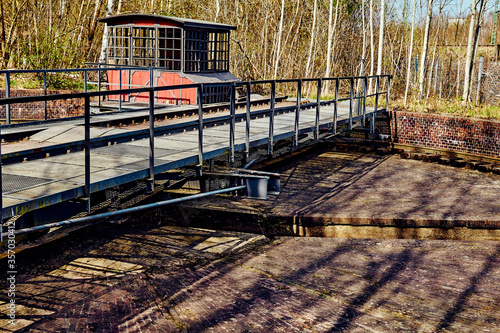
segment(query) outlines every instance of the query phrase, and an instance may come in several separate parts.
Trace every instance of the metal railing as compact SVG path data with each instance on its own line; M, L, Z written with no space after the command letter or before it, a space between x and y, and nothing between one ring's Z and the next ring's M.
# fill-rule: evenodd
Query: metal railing
M386 111L389 102L391 75L376 76L281 80L275 80L204 84L174 85L170 86L127 89L106 91L90 91L79 93L22 97L13 97L0 99L0 106L4 105L8 106L18 103L42 102L71 99L83 99L85 108L84 113L84 139L71 142L65 145L84 146L84 163L85 175L84 186L76 188L74 192L74 197L90 197L91 193L104 188L90 183L91 165L90 154L92 147L103 146L105 142L119 138L125 140L125 135L129 138L149 138L149 161L148 168L135 172L133 177L128 177L122 182L149 178L153 185L155 174L166 171L159 165L155 165L155 136L171 131L177 131L188 128L198 130L198 151L197 162L200 167L205 159L214 157L213 152L209 154L204 152L203 136L204 128L218 122L229 122L229 142L226 149L229 153L230 160L235 162L235 151L244 151L248 159L251 147L267 143L267 154L273 154L275 141L292 137L292 146L297 146L301 134L313 132L315 141L319 139L320 130L330 128L330 133L334 134L338 133L337 124L342 121L347 124L347 129L352 129L354 122L359 121L365 126L367 117L371 117L370 130L374 132L374 124L378 112ZM136 131L129 133L90 139L91 118L90 107L92 98L99 98L111 95L133 94L135 93L147 93L149 97L148 109L149 113L149 129ZM196 89L198 94L198 119L181 124L162 126L155 129L155 92L176 89ZM229 115L205 119L203 111L203 88L209 86L228 87L230 94ZM292 84L296 86L297 96L295 105L282 107L276 105L275 101L277 84ZM262 110L251 111L251 90L258 85L269 85L270 102L269 107ZM252 119L264 116L269 117L269 138L252 141L250 129ZM295 112L293 131L275 135L275 115L286 112ZM236 113L236 90L240 87L246 88L246 107L244 113ZM315 121L314 126L301 127L300 118L301 112L307 109L315 109ZM302 91L304 84L316 84L317 92L315 101L302 101ZM244 144L235 144L235 125L237 121L246 121ZM334 95L332 99L321 100L321 88L326 81L334 84ZM338 109L339 103L349 101L349 118L338 120ZM320 124L320 113L324 106L333 104L333 111L329 116L331 121ZM364 92L357 97L354 93L354 80L363 80ZM339 92L341 83L345 81L349 86L349 96L341 98ZM368 80L375 79L375 93L367 94ZM361 114L356 115L353 107L355 99L359 99L362 109ZM17 214L14 209L4 212L1 205L0 206L4 218ZM373 111L369 112L367 108L367 98L374 98ZM383 94L386 98L385 102L386 108L379 110L379 99ZM381 91L381 80L385 80L385 91ZM2 156L0 147L0 169L2 164ZM15 152L16 155L22 156L23 152ZM0 176L0 191L2 186Z

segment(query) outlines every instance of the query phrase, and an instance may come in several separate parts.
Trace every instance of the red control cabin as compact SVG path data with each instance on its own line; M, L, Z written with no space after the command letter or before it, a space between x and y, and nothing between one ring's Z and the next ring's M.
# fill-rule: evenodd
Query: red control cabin
M203 21L155 15L133 14L128 14L100 18L101 22L105 23L108 30L107 63L117 70L108 70L108 90L120 89L120 72L122 89L147 86L165 86L198 83L211 83L232 82L240 80L229 72L229 43L231 30L237 30L234 26ZM196 89L181 89L156 92L156 103L181 104L197 104L197 94ZM203 103L227 102L228 98L227 87L205 87L203 95ZM146 92L134 95L122 96L122 101L147 102L148 98ZM120 66L125 67L138 66L137 70L119 70ZM153 80L151 85L151 75Z

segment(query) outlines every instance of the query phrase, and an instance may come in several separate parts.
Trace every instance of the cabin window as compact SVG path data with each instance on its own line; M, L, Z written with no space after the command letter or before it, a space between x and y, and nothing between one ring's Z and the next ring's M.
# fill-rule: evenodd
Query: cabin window
M182 51L182 30L178 28L158 28L158 66L170 70L181 71Z
M156 28L133 27L132 44L132 65L137 66L148 67L152 67L156 66L156 56L155 52L156 44Z
M109 27L108 52L108 57L111 63L119 65L129 65L130 54L129 31L129 27Z
M196 30L186 30L186 34L185 47L186 51L185 62L185 72L221 72L229 70L229 32L212 32Z

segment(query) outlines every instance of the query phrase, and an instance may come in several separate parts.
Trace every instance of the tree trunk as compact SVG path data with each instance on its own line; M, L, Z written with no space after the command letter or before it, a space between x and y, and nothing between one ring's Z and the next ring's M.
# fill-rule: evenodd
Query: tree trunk
M408 92L410 83L411 73L411 62L413 49L414 35L415 20L416 4L416 0L414 0L413 3L412 23L411 32L410 43L410 47L408 55L407 72L406 85L405 90L404 105L406 106L407 102Z
M5 41L6 43L5 34L5 19L3 6L3 2L4 1L0 0L0 31L0 40L1 54L2 56L0 66L2 69L6 67L5 56L6 52Z
M441 6L439 10L437 24L437 28L434 46L432 60L429 72L428 79L428 84L426 98L428 98L429 97L432 84L432 80L435 62L439 59L439 56L436 54L437 50L437 46L439 42L440 21L440 17L443 7Z
M279 27L278 36L277 48L275 56L274 71L274 79L277 79L277 75L278 71L280 54L281 45L281 41L283 30L284 13L285 7L285 0L282 0L281 13L280 23Z
M381 75L382 73L383 48L384 39L385 13L385 0L382 0L381 4L380 13L380 26L378 55L377 62L377 75Z
M97 21L100 13L101 7L101 1L99 0L95 0L95 4L94 13L92 20L91 26L90 26L88 39L89 43L89 52L93 41L95 34L97 26Z
M374 76L374 64L375 60L374 55L375 50L374 49L374 19L373 11L374 9L373 4L373 0L370 0L370 17L369 21L370 31L370 76ZM369 86L369 94L372 94L372 87L373 79L370 79Z
M218 22L218 18L220 13L220 0L216 0L216 11L215 15L214 22Z
M325 77L329 77L330 76L331 68L331 48L333 36L333 25L332 27L333 19L333 0L330 0L329 4L329 16L328 31L327 52L327 62L326 66ZM327 81L325 88L326 92L328 90L329 86Z
M429 36L430 32L430 26L432 14L432 10L433 0L428 0L426 22L424 38L422 52L420 67L419 76L419 98L423 97L424 88L425 74L425 67L426 59L428 51Z
M473 6L472 13L474 16L474 21L471 17L471 24L469 32L469 37L467 54L465 70L464 85L463 99L462 103L465 105L469 100L470 96L470 87L472 79L472 75L474 66L474 61L476 54L478 46L478 42L485 8L485 0L478 0L473 2ZM477 14L477 7L478 3L480 7L479 12Z
M317 0L314 1L313 19L311 31L310 45L309 50L308 57L306 65L306 69L305 74L306 72L306 77L309 77L310 73L310 68L312 55L315 38L316 27L317 7Z
M99 61L99 63L105 63L107 60L107 54L108 34L108 28L106 23L104 29L103 33L103 37L102 41L101 50ZM113 9L113 1L115 0L108 0L107 5L107 9L106 16L108 17L112 15Z
M119 0L118 3L117 12L115 13L120 14L121 14L122 10L123 0ZM163 2L162 3L163 5Z
M475 45L474 34L476 22L477 12L477 5L480 0L473 0L471 7L471 19L469 29L468 41L466 58L465 62L464 83L463 89L462 104L466 105L469 99L470 91L471 74L473 67L473 50Z
M333 32L335 31L338 17L339 0L336 0L335 19L332 27L333 7L333 0L330 0L329 17L328 33L327 56L327 65L325 73L325 77L331 77L331 68L333 48L332 46L333 42ZM326 81L323 91L324 94L327 94L329 90L329 85L330 81Z

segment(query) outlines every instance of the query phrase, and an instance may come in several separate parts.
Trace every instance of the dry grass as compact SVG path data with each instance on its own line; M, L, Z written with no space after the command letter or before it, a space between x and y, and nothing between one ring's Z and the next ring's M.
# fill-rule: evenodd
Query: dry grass
M463 105L461 101L440 99L436 98L431 98L427 99L410 99L405 106L402 98L391 102L390 105L390 109L411 111L418 112L443 114L447 114L464 117L472 117L486 119L500 119L500 106L496 105L488 105L484 104L480 105L475 105L470 103Z

